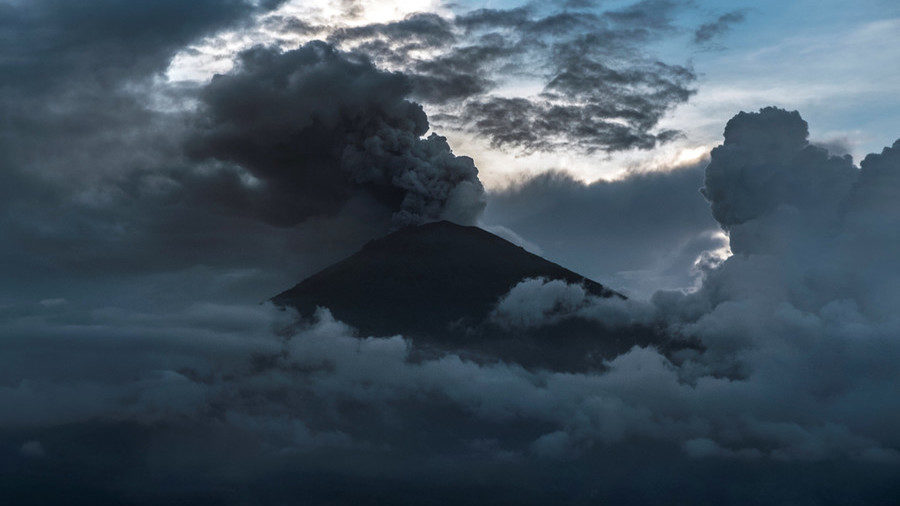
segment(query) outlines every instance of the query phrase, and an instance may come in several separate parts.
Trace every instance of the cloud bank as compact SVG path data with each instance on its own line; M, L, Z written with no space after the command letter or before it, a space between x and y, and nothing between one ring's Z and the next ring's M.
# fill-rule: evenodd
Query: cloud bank
M715 20L711 22L702 24L694 33L694 43L699 44L709 43L715 38L720 36L730 30L733 25L744 21L746 14L742 11L733 11L721 15Z

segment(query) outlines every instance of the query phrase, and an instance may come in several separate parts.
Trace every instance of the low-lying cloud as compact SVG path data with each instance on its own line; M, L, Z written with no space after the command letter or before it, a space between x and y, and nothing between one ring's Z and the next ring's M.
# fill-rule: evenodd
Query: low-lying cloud
M656 129L664 111L690 97L694 74L686 67L630 58L647 42L670 32L672 2L645 2L601 13L484 10L449 18L422 16L345 33L289 51L261 46L240 54L236 68L205 84L160 84L159 78L177 51L207 35L248 22L278 2L154 2L152 6L107 0L87 2L21 1L0 7L0 38L21 42L0 47L0 276L0 495L15 503L157 504L178 501L215 504L442 502L586 503L599 499L632 504L670 502L761 503L778 497L797 504L880 502L897 496L900 330L900 206L900 142L864 159L859 166L811 144L800 114L772 108L734 116L708 165L585 185L561 173L547 174L484 197L472 159L455 155L441 136L425 137L429 122L413 97L444 106L474 103L470 118L447 111L442 120L490 134L499 145L521 149L628 149L652 146L676 134ZM492 322L514 332L583 318L609 326L649 325L699 345L673 351L640 345L604 362L604 369L573 373L527 368L510 359L475 362L453 351L422 356L407 336L364 336L322 308L308 321L259 302L397 225L437 219L476 220L486 197L492 200L482 220L615 289L631 278L638 297L597 299L578 286L544 279L524 280L497 302ZM497 76L537 54L550 78L536 95L510 105L494 93ZM479 111L522 121L527 130L491 120ZM283 26L313 34L314 27L283 18ZM419 61L413 56L424 47L442 53ZM733 254L724 260L712 252L725 247L724 232ZM392 61L404 74L383 70Z

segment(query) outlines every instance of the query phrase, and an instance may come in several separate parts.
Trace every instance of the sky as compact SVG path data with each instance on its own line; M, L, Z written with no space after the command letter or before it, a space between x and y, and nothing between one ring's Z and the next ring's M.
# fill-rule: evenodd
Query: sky
M659 126L684 131L685 137L650 150L635 150L623 153L600 152L591 157L565 150L527 154L519 150L495 150L476 135L450 131L442 131L478 162L484 182L501 187L509 178L526 171L531 173L554 168L564 169L584 180L613 179L633 170L659 170L699 159L716 144L721 134L721 125L736 111L774 105L802 110L811 123L812 139L851 154L857 160L891 142L890 119L898 114L896 102L890 100L900 76L896 66L900 9L891 1L835 2L753 2L745 6L737 2L709 2L695 1L672 10L672 28L644 49L664 61L689 65L696 74L696 93L686 102L673 105ZM357 19L342 18L340 9L321 8L316 2L290 2L282 8L288 12L326 12L338 18L337 22L352 25L391 21L421 10L448 14L476 9L512 9L532 4L520 2L458 2L451 8L435 2L375 2L365 6ZM210 72L230 66L228 50L200 45L206 53L222 54L221 58L192 59L183 54L169 72L174 78L207 78ZM514 79L503 85L511 94L527 94L539 90L542 82L529 79ZM268 39L264 38L235 40L229 50ZM595 10L626 6L628 2L601 2ZM713 27L705 39L698 40L695 32L705 25Z
M889 504L900 498L900 405L895 394L900 360L900 127L900 6L891 1L710 2L669 0L506 2L248 0L134 1L0 0L0 495L21 504L424 504ZM464 345L474 326L439 351L422 352L414 335L365 336L324 307L307 316L267 302L275 295L389 233L441 220L479 227L627 296L600 297L561 279L524 278L496 301L480 326L522 336L537 333L564 347L571 329L603 328L601 336L658 335L586 370L575 363L538 368L517 362L516 341L495 345L496 356L479 357Z

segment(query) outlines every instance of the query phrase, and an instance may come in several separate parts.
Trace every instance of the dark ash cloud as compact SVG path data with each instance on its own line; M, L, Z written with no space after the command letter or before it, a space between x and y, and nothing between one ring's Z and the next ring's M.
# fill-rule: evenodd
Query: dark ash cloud
M726 13L720 16L714 21L704 24L697 28L694 34L694 42L697 44L707 43L722 35L732 28L733 25L743 22L745 18L745 12L739 10Z
M226 83L237 87L240 76L232 74L205 88L184 84L161 85L156 79L182 47L221 29L239 27L272 5L254 6L240 2L199 2L186 7L180 2L156 2L152 6L102 0L96 3L34 2L2 6L0 31L5 39L24 42L3 46L0 139L2 174L0 225L6 240L0 247L7 298L22 290L40 293L64 272L77 277L137 276L182 270L187 277L202 272L234 282L260 300L284 287L285 280L317 270L397 225L438 217L468 222L481 210L481 186L470 158L454 156L442 137L417 138L428 129L422 108L406 100L411 90L403 76L376 70L364 58L340 53L322 44L305 50L307 61L258 47L256 73L261 79L267 70L273 90L249 87L262 111L256 126L274 129L281 137L253 139L249 133L224 150L205 143L222 138L242 97L228 105ZM336 128L359 124L360 128L343 140L322 131L301 155L300 122L277 113L281 109L312 114ZM306 72L319 83L296 83L278 90L278 78L291 75L290 64L297 64L295 80L321 56L322 73ZM290 91L323 90L318 108L302 110L302 99ZM229 151L268 141L272 158ZM358 85L360 100L328 107L326 102ZM305 172L285 170L288 158L310 159ZM341 114L372 114L365 126ZM216 126L205 113L221 114L224 124ZM220 281L206 280L198 285L210 288ZM202 113L191 109L199 101Z
M411 87L403 75L378 71L366 58L340 53L326 43L316 42L288 52L258 47L240 54L236 69L229 74L217 76L201 92L202 111L197 134L188 145L195 159L211 159L239 164L257 179L262 187L256 198L263 218L278 225L294 225L312 216L335 213L356 191L365 190L395 212L394 219L396 225L416 224L435 219L447 219L470 224L483 208L482 189L472 158L454 156L444 138L434 134L426 139L420 138L429 130L427 118L420 106L406 99Z

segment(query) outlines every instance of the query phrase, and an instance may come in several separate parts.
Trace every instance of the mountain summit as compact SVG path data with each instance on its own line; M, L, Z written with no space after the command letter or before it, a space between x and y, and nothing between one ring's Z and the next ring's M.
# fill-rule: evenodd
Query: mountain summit
M625 297L597 283L549 261L480 228L441 221L403 229L368 243L357 253L317 273L272 299L276 305L294 307L303 315L309 316L319 306L328 308L336 318L352 325L364 335L388 336L398 334L440 349L464 350L533 365L550 365L566 368L573 359L579 362L593 350L600 350L597 361L627 350L636 343L649 341L648 329L634 329L613 335L595 322L575 321L530 331L509 331L490 324L488 317L500 298L525 278L557 279L583 286L590 294L601 297Z

